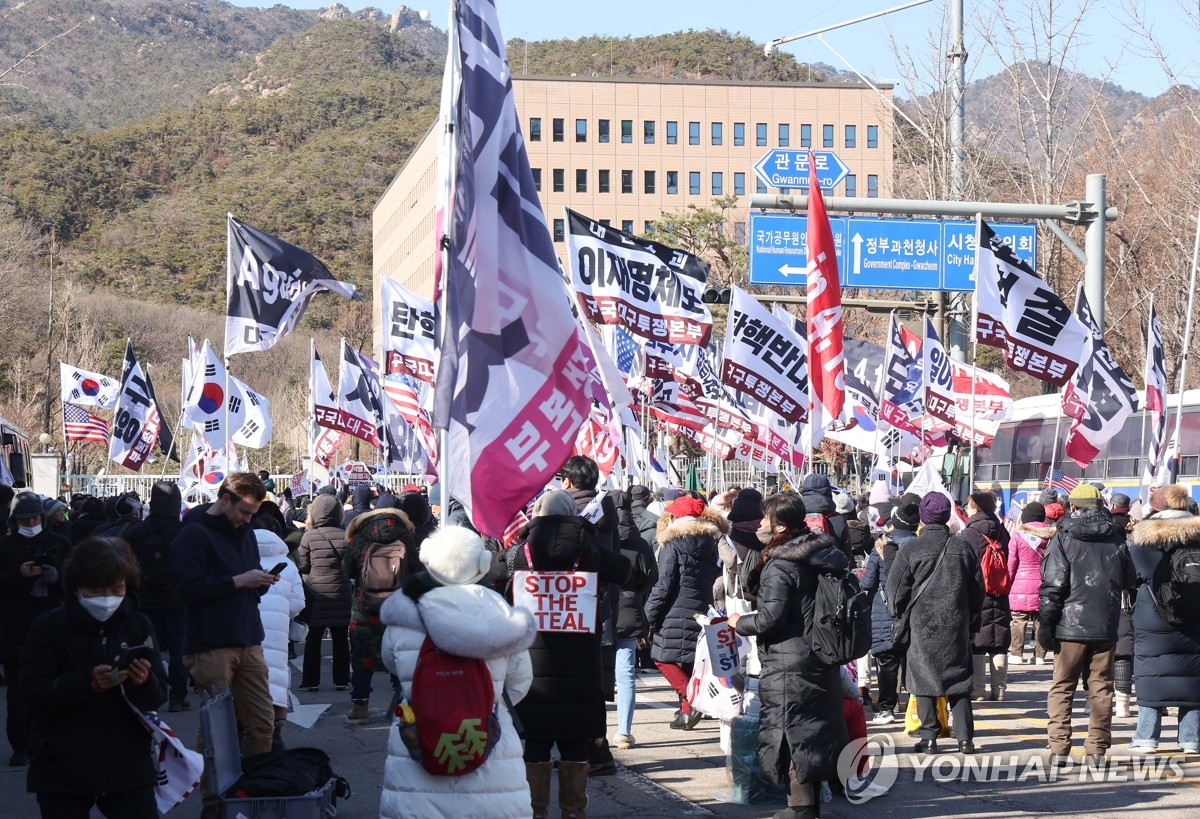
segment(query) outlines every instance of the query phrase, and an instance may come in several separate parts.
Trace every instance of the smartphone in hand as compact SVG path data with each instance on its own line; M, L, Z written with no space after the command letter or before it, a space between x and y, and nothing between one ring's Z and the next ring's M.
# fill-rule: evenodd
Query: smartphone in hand
M124 649L116 663L114 668L118 671L128 669L135 660L142 659L153 662L156 653L152 647L143 644Z
M278 576L286 568L288 564L285 562L280 562L272 568L269 572L270 574Z

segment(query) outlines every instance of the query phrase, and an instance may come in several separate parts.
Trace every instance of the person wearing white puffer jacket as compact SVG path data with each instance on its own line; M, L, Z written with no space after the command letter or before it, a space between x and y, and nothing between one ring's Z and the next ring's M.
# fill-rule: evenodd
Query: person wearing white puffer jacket
M288 642L290 621L304 608L304 595L301 577L296 566L288 557L288 546L278 535L265 529L256 529L255 534L259 551L261 568L268 572L281 563L287 564L279 574L279 581L267 588L260 601L259 613L264 633L262 647L265 661L268 667L268 684L275 715L274 747L282 747L279 733L291 706L290 677L291 669L288 660Z
M385 599L379 616L386 627L382 643L382 658L386 667L400 679L403 700L412 702L414 673L426 634L440 651L485 661L492 680L501 736L482 766L463 776L434 776L411 756L395 724L390 730L379 814L386 819L503 819L530 816L531 802L521 743L508 709L526 696L533 678L528 650L537 633L531 612L510 606L500 594L478 583L492 566L492 556L477 534L463 527L447 526L430 535L422 544L420 557L425 570L410 577L402 588Z

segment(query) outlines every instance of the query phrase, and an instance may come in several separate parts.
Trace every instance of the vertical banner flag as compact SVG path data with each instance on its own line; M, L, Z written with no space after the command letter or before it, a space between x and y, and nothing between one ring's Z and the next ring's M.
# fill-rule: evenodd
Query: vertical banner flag
M1151 297L1147 333L1147 351L1144 377L1145 389L1144 411L1148 413L1150 440L1140 485L1140 497L1143 503L1148 501L1150 489L1162 465L1167 420L1166 415L1166 388L1165 357L1161 330Z
M953 382L952 371L947 354L930 318L926 315L924 340L922 346L924 385L924 400L926 412L934 417L952 425L956 422L956 403L953 392Z
M1063 386L1079 366L1081 352L1087 343L1088 331L1046 283L1002 242L985 222L979 220L974 270L975 286L975 336L978 342L1004 351L1005 359L1010 367L1057 386Z
M709 264L695 255L626 233L566 209L568 251L573 284L579 304L588 320L599 324L623 326L642 338L670 343L707 345L712 331L712 315L701 297L709 272Z
M247 225L228 214L227 259L227 308L224 356L270 349L285 335L296 327L313 296L319 291L330 291L349 299L361 300L354 285L336 280L322 262L307 252L272 235Z
M273 423L269 412L270 404L267 398L249 387L238 379L230 377L230 382L241 392L245 399L245 419L241 427L234 430L233 441L237 444L256 449L261 449L269 442L273 429Z
M119 397L114 416L113 430L109 443L109 459L133 471L140 471L159 436L161 421L151 380L148 374L143 371L135 356L131 342L127 341L122 372Z
M808 362L812 403L810 423L813 446L820 440L824 429L840 416L844 402L844 378L843 325L840 288L833 236L817 177L816 163L810 150L808 157L810 178L807 229L808 260L806 269L807 287Z
M385 275L380 282L380 297L382 305L382 339L385 376L406 375L426 383L433 383L436 352L436 322L434 305Z
M805 421L807 417L808 379L808 362L804 342L793 330L770 313L751 295L740 288L733 287L721 375L722 383L753 397L789 421Z
M62 402L64 441L93 442L106 445L109 443L110 423L104 419L93 415L77 405Z
M1120 431L1126 419L1137 409L1136 390L1109 350L1093 317L1081 284L1077 293L1075 314L1078 320L1090 332L1081 363L1063 393L1063 412L1074 419L1066 439L1064 452L1081 467L1087 467L1109 440Z
M191 383L186 396L183 411L184 420L192 428L198 431L208 446L218 452L225 449L232 431L240 429L246 420L246 398L233 379L229 378L226 370L206 338L197 365L193 370Z
M338 415L335 396L322 362L314 346L310 366L310 449L317 464L328 469L344 437L344 433L337 427Z
M920 434L910 419L924 413L924 397L919 383L913 383L912 374L920 372L917 366L917 356L905 345L900 326L893 315L890 325L881 403L880 420L895 428L915 435Z
M446 209L442 214L448 260L441 281L444 293L434 417L446 432L447 450L438 454L444 492L462 502L475 526L485 535L500 536L516 512L545 485L571 453L579 427L589 415L587 355L580 340L560 276L557 256L536 190L516 115L511 78L494 3L489 0L460 0L452 5L440 122L447 144L438 170Z
M108 409L114 408L118 400L120 383L117 379L91 372L60 362L61 401L83 406L92 406Z
M339 372L339 383L337 395L338 429L375 447L380 447L378 431L383 424L381 395L382 391L377 374L349 344L342 338Z
M427 460L425 474L435 476L438 459L437 436L430 420L428 411L422 403L422 394L418 394L418 386L426 396L431 387L402 376L392 376L383 379L383 388L386 395L396 409L413 430Z

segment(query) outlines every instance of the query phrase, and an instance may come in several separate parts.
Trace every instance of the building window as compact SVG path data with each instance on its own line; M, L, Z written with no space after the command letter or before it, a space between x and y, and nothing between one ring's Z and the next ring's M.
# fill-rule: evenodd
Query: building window
M610 171L606 169L598 170L598 189L599 193L605 194L610 192Z
M555 118L552 120L553 136L553 142L564 142L564 128L565 126L563 118Z
M610 139L610 120L606 119L600 119L598 122L598 142L603 143L609 143Z
M652 120L648 120L644 122L643 132L644 130L644 144L654 144L655 140L655 129L656 123Z
M845 178L845 197L854 197L857 195L856 176L857 175L851 174Z
M632 143L633 139L633 120L621 120L621 142L625 144Z
M611 227L611 219L598 219L600 224L605 227Z
M578 143L585 143L587 140L587 119L576 119L575 124L575 141Z
M644 173L644 194L654 194L656 191L656 172L652 170L646 170Z
M756 176L756 193L763 194L768 193L767 187L763 181Z
M734 135L734 146L745 146L745 123L735 122L733 127Z
M778 147L789 147L790 143L790 125L785 123L778 124Z
M879 196L878 183L878 175L872 174L867 175L867 197L875 198Z
M529 141L534 142L541 141L541 118L535 117L531 117L529 121Z
M812 126L809 124L802 124L801 129L800 146L804 148L812 148Z
M621 170L621 194L633 194L633 170Z
M666 141L668 145L672 145L677 144L678 138L678 123L675 121L668 121L666 124Z
M713 122L711 125L711 145L718 146L723 144L723 124L719 122Z
M856 125L845 125L844 146L846 148L856 148Z
M867 148L872 149L878 148L878 126L872 125L867 126Z
M712 196L719 196L723 195L723 172L712 172Z
M542 189L541 184L541 168L531 168L532 175L536 192L537 190L539 193Z
M553 169L553 192L564 192L565 188L565 178L564 169Z
M576 172L575 189L577 193L587 193L587 169L577 169Z
M701 191L701 176L700 172L689 172L689 194L695 196L700 195Z
M644 223L644 228L643 235L652 235L654 232L654 226L653 221L647 219Z
M557 218L553 220L553 241L558 242L563 242L565 237L565 226L564 219Z
M700 122L689 122L689 145L700 145Z
M762 147L767 145L767 123L756 123L756 146Z
M670 195L676 195L678 192L678 171L666 171L666 193Z
M834 147L834 126L830 124L825 124L822 129L823 138L822 145L825 148L830 148Z
M621 225L621 230L626 233L633 234L633 220L622 220Z
M745 194L745 172L734 172L734 194L740 196Z
M738 221L734 223L734 242L741 244L747 242L747 222Z

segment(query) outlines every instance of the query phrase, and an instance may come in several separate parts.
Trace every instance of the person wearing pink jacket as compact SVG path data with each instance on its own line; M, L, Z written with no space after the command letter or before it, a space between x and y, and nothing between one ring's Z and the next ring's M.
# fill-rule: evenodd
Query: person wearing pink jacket
M1045 651L1038 642L1037 637L1039 622L1039 589L1041 582L1041 561L1045 553L1045 545L1057 530L1054 526L1046 522L1046 510L1042 503L1034 501L1027 504L1022 511L1016 537L1012 538L1009 551L1010 571L1016 570L1009 595L1009 601L1012 613L1011 642L1008 659L1010 664L1022 664L1027 628L1031 624L1033 631L1034 663L1045 664Z

